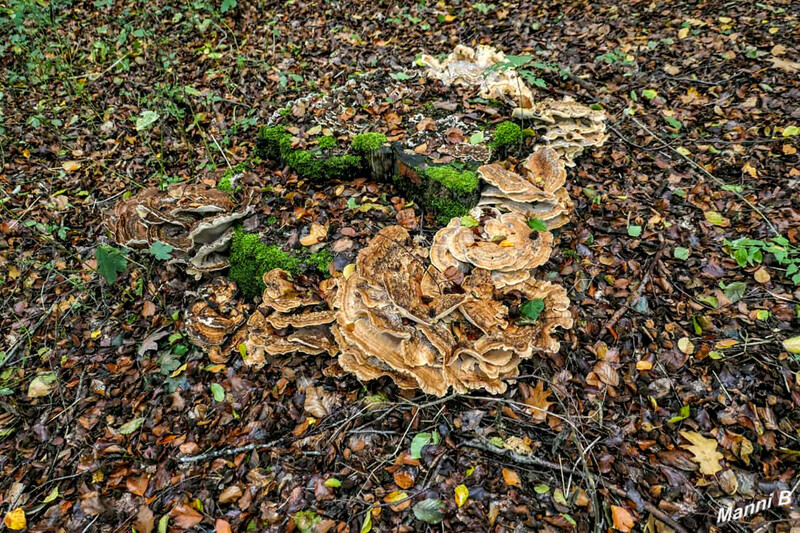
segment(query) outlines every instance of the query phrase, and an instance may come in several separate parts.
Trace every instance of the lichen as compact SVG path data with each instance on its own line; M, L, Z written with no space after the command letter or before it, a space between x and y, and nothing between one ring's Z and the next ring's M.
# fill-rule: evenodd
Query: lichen
M474 171L466 170L460 171L450 165L444 165L442 166L436 166L427 168L424 172L426 177L439 182L448 189L456 193L469 193L476 189L478 185L478 179L477 175Z
M354 151L361 153L366 153L376 149L388 141L385 134L373 132L357 134L350 143Z
M229 277L236 282L243 295L248 298L253 298L261 294L265 287L262 279L264 273L275 268L280 268L292 273L298 273L301 269L302 262L297 258L284 251L277 245L267 245L262 242L258 234L245 232L240 228L236 228L232 239L230 255L230 268Z
M493 135L493 139L490 144L490 147L495 150L499 150L520 142L523 137L523 132L519 125L510 121L506 121L499 124L496 128Z

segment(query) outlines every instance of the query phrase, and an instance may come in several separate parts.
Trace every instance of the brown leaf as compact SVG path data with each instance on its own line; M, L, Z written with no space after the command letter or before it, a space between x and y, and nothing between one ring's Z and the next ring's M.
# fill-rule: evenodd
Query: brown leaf
M151 533L154 528L154 514L147 505L141 507L133 523L133 527L140 533Z
M172 518L175 526L184 529L190 529L202 521L203 515L193 508L184 504L175 506L171 511L170 515Z
M634 525L634 517L627 509L615 505L611 505L613 525L614 529L625 533L630 532Z
M231 533L232 531L230 523L225 520L221 519L216 519L215 524L215 533Z
M542 423L546 421L549 407L555 403L548 401L550 394L550 390L544 390L544 381L539 381L534 389L526 385L523 394L526 392L530 395L523 400L525 404L531 407L529 410L532 420L537 423Z
M126 486L128 491L138 496L144 497L145 492L147 489L149 482L149 476L132 476L126 479Z
M415 478L412 472L405 471L399 471L394 473L394 481L396 485L402 489L408 489L412 487L415 482Z
M142 317L148 317L153 316L156 312L157 309L154 303L148 300L144 302L142 309Z
M327 228L315 222L312 224L308 235L304 237L299 241L301 245L306 246L311 246L325 240L327 236Z
M231 485L224 489L221 493L219 497L219 502L224 504L229 503L233 501L237 501L241 497L243 493L240 487L236 485Z
M521 480L518 474L513 470L508 469L503 467L502 474L505 482L508 486L512 486L521 487Z

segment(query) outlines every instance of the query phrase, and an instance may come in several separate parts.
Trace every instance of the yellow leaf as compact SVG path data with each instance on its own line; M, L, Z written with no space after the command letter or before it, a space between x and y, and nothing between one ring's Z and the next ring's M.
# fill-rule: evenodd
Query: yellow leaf
M732 339L723 339L715 343L715 349L725 349L730 348L739 344L739 341Z
M679 30L678 34L678 38L680 39L684 39L688 36L689 32L689 28L688 27L684 27Z
M723 454L717 451L718 444L716 440L704 437L699 433L692 431L681 431L680 434L692 444L681 446L691 452L695 456L691 459L700 465L700 472L705 475L714 475L722 470L719 460L723 458Z
M343 276L346 280L347 279L355 272L355 264L351 263L347 265L346 265L343 270Z
M725 227L730 226L730 220L726 218L719 213L714 211L705 211L704 214L705 219L710 223L716 226Z
M767 270L761 266L754 274L754 279L758 282L764 284L770 281L771 277Z
M786 350L793 354L800 354L800 336L796 336L783 341L783 345Z
M688 337L684 337L678 340L678 346L679 350L685 354L690 355L694 352L694 348L695 348L693 344Z
M221 364L214 364L216 365L211 365L207 366L204 370L205 370L212 373L218 373L222 371L226 368L225 365Z
M742 166L742 171L745 172L754 178L757 178L758 176L757 170L748 162L747 162Z
M95 339L99 337L101 334L101 330L93 330L90 335L91 339Z
M17 508L10 511L5 515L4 522L5 526L12 530L21 530L27 527L26 519L24 511L22 508Z
M327 236L327 229L323 226L315 222L311 226L309 233L307 236L300 239L300 244L304 246L311 246L320 242L324 241Z
M56 487L43 499L43 503L49 503L53 501L59 496L59 492L58 487Z
M187 364L185 363L184 363L175 370L169 377L174 378L181 374L187 368Z
M76 161L68 161L63 163L62 167L63 167L65 171L70 172L77 170L81 167L81 166L80 162Z
M651 361L645 360L639 360L636 365L636 369L640 371L645 371L650 370L653 368L653 364Z
M464 484L460 484L454 488L455 502L459 508L463 506L466 502L469 497L469 490Z

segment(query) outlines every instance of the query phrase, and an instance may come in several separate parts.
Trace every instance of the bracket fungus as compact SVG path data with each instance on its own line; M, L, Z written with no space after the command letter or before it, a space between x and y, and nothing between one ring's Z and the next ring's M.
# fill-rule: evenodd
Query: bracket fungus
M329 326L335 319L329 303L335 292L335 281L331 279L323 281L317 290L304 286L291 279L288 272L276 268L265 273L263 277L265 287L261 304L249 318L240 343L244 344L243 355L245 365L261 368L276 356L299 352L314 355L326 352L334 356L338 350Z
M491 206L501 211L516 212L531 218L537 218L546 223L548 230L559 228L568 222L573 203L564 187L567 174L563 160L555 150L541 146L522 163L520 174L507 169L500 163L494 163L480 167L478 171L481 178L490 185L482 191L478 206Z
M441 61L427 54L421 54L419 62L423 65L428 67L427 76L442 81L445 85L480 86L480 97L487 98L504 99L514 104L527 108L533 105L533 95L531 90L521 79L518 73L512 69L491 68L499 64L503 64L506 60L505 54L491 46L479 45L475 49L462 45L457 45L449 56Z
M192 343L210 352L211 358L217 361L227 359L221 355L230 351L231 347L221 349L245 322L247 318L248 307L242 301L237 298L238 289L235 283L223 277L216 277L199 289L199 298L191 305L187 314L185 325L188 337Z
M480 387L497 394L507 389L505 381L518 375L518 363L536 352L558 351L558 343L550 335L556 327L571 327L572 322L566 290L548 282L534 282L525 277L517 285L496 287L490 268L498 264L509 270L531 268L548 260L552 240L535 245L525 241L530 231L523 217L513 212L486 220L477 234L455 222L446 229L447 245L441 231L434 246L446 255L451 241L464 264L428 264L428 250L414 243L407 231L400 226L389 226L380 231L358 255L355 271L341 281L334 303L336 324L333 330L340 349L339 364L363 381L389 375L400 388L418 388L427 393L443 397L451 387L460 394ZM545 308L537 320L527 322L513 315L514 301L530 297L543 299ZM471 270L460 285L448 279L444 272L455 268ZM472 234L460 238L451 233ZM492 242L502 235L502 242Z
M176 252L169 262L187 264L187 272L198 278L205 273L221 270L228 266L227 258L223 252L227 250L233 236L233 226L253 211L249 199L238 207L227 193L201 184L180 183L171 186L166 191L150 188L117 203L114 208L105 214L104 221L116 243L135 249L143 249L158 241L171 245Z
M538 138L545 142L549 147L555 150L564 158L566 166L571 167L576 166L574 160L585 148L602 146L607 138L606 129L606 116L604 111L596 110L572 100L560 100L547 99L537 102L532 108L516 108L513 113L514 118L534 120L534 127L538 133Z

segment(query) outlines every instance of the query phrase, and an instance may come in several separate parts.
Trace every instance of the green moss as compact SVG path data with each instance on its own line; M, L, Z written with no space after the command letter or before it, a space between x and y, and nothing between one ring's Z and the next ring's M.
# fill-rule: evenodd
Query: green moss
M371 132L369 133L364 133L356 135L351 142L352 149L360 153L365 153L377 149L387 141L386 135L381 133Z
M449 223L452 218L457 217L461 217L469 213L469 207L452 199L442 198L434 198L430 200L429 204L436 216L437 221L445 225Z
M336 138L332 136L322 136L318 141L318 148L323 149L330 148L336 146L337 142Z
M232 192L233 189L231 180L231 176L226 175L221 178L218 182L216 186L218 190L226 192Z
M259 130L256 146L258 155L261 157L272 160L278 160L281 156L281 152L284 142L288 142L290 148L291 142L291 135L281 126L262 126Z
M468 170L460 171L450 165L445 165L441 166L428 167L424 172L426 177L439 182L448 189L456 193L469 193L476 189L478 185L478 178L475 172Z
M329 267L333 260L333 255L331 251L327 249L322 249L311 254L305 263L315 268L324 274L329 274Z
M245 232L238 227L234 232L230 255L230 270L229 277L236 282L243 295L249 299L261 294L264 289L263 277L264 273L275 268L281 268L292 273L298 273L301 268L301 261L276 245L267 245L262 242L258 234Z
M493 139L490 144L490 147L495 150L501 149L520 142L523 137L523 132L519 125L513 122L506 121L499 124L496 128L493 135Z
M349 155L339 155L323 160L322 165L322 174L321 178L326 179L351 178L356 176L348 176L357 171L362 165L362 160L359 156Z

